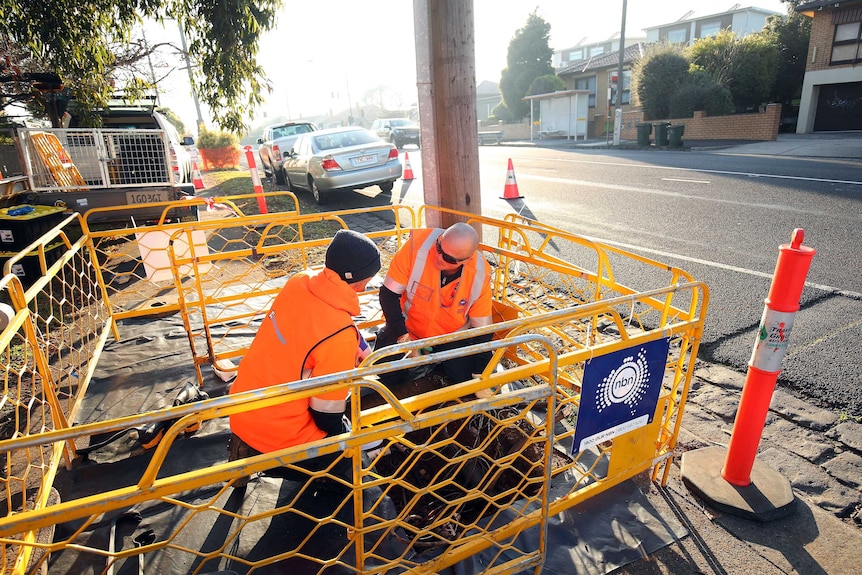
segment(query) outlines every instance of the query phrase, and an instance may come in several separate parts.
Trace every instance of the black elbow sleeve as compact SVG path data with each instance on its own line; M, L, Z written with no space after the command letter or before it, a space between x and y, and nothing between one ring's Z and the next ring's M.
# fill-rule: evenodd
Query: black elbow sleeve
M391 334L397 334L395 338L406 333L405 320L400 301L400 295L390 290L385 285L380 287L379 292L379 302L386 321L387 329Z

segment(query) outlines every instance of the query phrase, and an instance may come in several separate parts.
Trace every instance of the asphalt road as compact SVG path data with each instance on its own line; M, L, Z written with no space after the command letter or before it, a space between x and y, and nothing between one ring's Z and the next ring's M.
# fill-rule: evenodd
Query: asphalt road
M667 152L531 148L480 146L480 170L483 214L497 218L516 211L552 226L607 242L638 254L682 268L709 286L710 300L700 357L745 373L781 244L789 243L794 228L805 229L805 245L816 249L779 378L779 387L840 414L862 417L862 239L862 161L737 155L720 152ZM331 199L330 210L384 202L422 203L421 149L407 148L415 181L397 183L391 200L376 188ZM502 200L509 158L513 163L522 200ZM622 262L616 271L626 284L639 289L640 278Z

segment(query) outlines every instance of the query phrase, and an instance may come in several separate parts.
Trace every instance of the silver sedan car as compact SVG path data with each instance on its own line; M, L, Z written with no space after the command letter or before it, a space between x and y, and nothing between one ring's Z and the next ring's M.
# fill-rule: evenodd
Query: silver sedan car
M284 156L283 167L287 189L292 191L303 189L311 192L318 204L326 204L329 195L334 191L360 189L377 185L385 193L391 192L395 181L402 176L402 164L395 146L381 140L375 133L360 127L340 127L303 134L298 137L288 155Z

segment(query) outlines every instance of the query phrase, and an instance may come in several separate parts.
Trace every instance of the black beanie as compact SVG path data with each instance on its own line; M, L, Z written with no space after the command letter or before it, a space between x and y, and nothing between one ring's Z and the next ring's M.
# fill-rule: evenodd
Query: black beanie
M381 269L380 254L376 244L364 235L351 230L342 229L336 233L327 249L325 259L325 266L334 271L347 283L355 283L374 276Z

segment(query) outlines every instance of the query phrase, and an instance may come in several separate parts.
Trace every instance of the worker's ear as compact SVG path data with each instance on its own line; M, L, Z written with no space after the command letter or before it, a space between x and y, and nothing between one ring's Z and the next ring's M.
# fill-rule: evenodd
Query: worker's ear
M365 291L367 285L372 278L368 278L363 280L349 284L353 289L355 291L358 293Z

